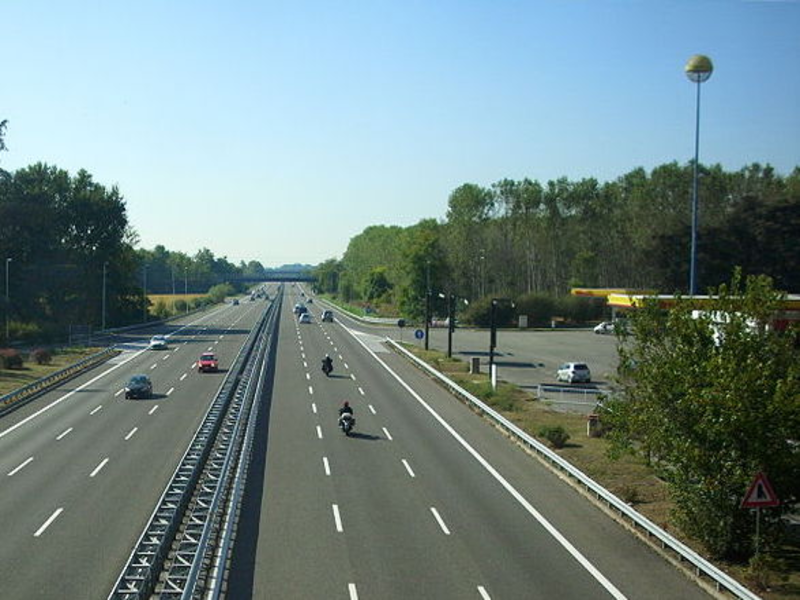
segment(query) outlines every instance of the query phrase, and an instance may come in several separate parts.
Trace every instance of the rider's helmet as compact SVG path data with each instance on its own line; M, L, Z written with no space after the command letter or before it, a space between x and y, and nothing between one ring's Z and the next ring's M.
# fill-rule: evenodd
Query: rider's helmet
M345 407L349 407L349 403L348 401L344 401L343 406Z

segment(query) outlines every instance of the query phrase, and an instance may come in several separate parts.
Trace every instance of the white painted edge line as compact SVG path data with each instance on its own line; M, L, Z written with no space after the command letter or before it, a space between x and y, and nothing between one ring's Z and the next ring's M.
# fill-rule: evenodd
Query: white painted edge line
M187 377L188 373L184 373L184 375L183 373L179 380L182 381Z
M491 600L491 596L488 593L483 586L477 586L478 591L480 595L483 600Z
M102 409L102 405L99 405L89 413L89 415L93 415L95 414Z
M317 414L317 408L316 403L314 403L312 402L311 406L313 414Z
M376 415L377 414L375 408L370 404L369 403L368 407L370 411L374 415Z
M12 426L0 432L0 440L13 431L22 426L46 411L59 404L64 400L91 385L106 375L114 371L133 359L147 351L146 348L133 354L127 359L122 362L116 364L80 386L50 403Z
M331 472L329 462L327 457L323 457L323 463L324 469L326 476L331 476Z
M410 477L415 478L415 474L407 460L405 459L400 460L406 469Z
M343 532L343 527L338 505L333 503L332 508L333 513L337 532Z
M134 427L125 437L124 440L127 441L138 431L138 427Z
M350 600L358 600L358 596L357 589L355 583L348 583L348 588L349 596Z
M63 507L55 510L54 512L45 522L33 535L36 537L40 537L44 532L55 520L64 510Z
M393 439L391 435L388 430L384 427L383 426L382 430L389 441L393 441Z
M154 405L148 413L150 415L151 415L158 409L159 405Z
M321 426L317 424L316 429L318 439L323 439L323 435L322 433Z
M94 478L104 467L108 462L110 458L104 458L98 465L91 473L89 476L90 478Z
M430 507L430 510L445 535L450 535L451 533L444 521L435 507Z
M358 389L359 392L362 396L366 394L365 393L362 387L359 386Z
M522 494L515 488L442 417L373 351L349 328L341 325L386 371L390 373L401 386L405 388L412 397L417 400L464 449L499 482L502 487L532 516L536 519L545 530L585 569L617 600L627 600L626 596L619 590L568 540L538 511L534 508Z
M166 392L166 396L170 396L173 391L176 388L172 387Z
M26 466L31 463L34 459L34 457L29 457L29 458L16 467L6 475L9 477L14 476L15 474L21 470Z
M64 431L59 435L55 438L58 442L71 432L73 431L73 427L70 427Z

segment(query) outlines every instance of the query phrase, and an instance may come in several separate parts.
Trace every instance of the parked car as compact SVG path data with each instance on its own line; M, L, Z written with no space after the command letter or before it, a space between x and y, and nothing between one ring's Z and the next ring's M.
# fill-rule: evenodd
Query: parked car
M561 365L557 372L557 377L558 381L565 381L571 383L589 383L591 380L591 373L589 368L585 363L573 362L569 362Z
M167 340L165 336L161 335L156 335L151 338L149 346L151 350L162 350L167 349Z
M152 397L153 389L151 379L146 375L142 374L138 374L131 377L125 388L125 399L136 398L144 398L148 399Z
M333 322L334 318L333 317L333 311L331 310L325 309L327 310L323 310L321 317L321 321L326 322Z
M311 316L308 312L304 312L299 315L298 322L301 324L311 324L312 320Z
M198 372L216 372L218 369L218 360L215 354L211 352L203 352L198 361Z
M614 334L614 323L606 321L600 323L593 328L594 334Z

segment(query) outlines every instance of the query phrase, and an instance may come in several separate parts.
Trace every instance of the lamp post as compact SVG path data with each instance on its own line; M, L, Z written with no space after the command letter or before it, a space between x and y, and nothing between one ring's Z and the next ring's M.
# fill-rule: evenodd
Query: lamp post
M457 296L450 292L448 300L448 345L447 354L448 358L452 358L452 339L455 328L455 317ZM468 299L463 298L463 303L468 304Z
M426 299L425 322L425 351L429 350L429 327L431 316L430 317L431 305L430 271L430 260L426 260Z
M147 296L147 266L146 263L143 267L143 322L146 323L147 321L147 303L148 305Z
M691 242L690 271L689 292L691 296L697 294L697 279L696 274L697 252L698 208L698 172L699 150L700 102L700 84L708 80L713 72L713 64L707 56L697 54L691 57L685 67L685 72L688 79L696 84L696 117L695 150L693 176L692 215Z
M508 298L492 298L490 306L490 337L489 360L489 372L491 376L494 363L494 351L496 347L497 334L496 327L496 308L499 302L506 302L510 303L511 307L515 307L514 302Z
M102 293L102 303L101 326L101 330L105 332L106 326L106 291L107 271L108 261L105 261L103 265Z
M9 319L10 307L9 280L9 266L11 261L12 263L12 258L8 257L10 258L6 258L5 269L5 298L6 302L5 319L5 339L7 343L9 340Z
M184 271L185 279L184 283L185 283L184 289L185 311L188 316L188 267L185 267Z

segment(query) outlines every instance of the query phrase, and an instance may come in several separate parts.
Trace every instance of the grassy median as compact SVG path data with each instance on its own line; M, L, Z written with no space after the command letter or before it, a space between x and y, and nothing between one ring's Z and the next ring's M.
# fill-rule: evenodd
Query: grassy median
M65 348L52 351L52 359L49 364L41 365L25 356L22 369L0 369L0 396L4 395L64 368L102 350L102 348Z

